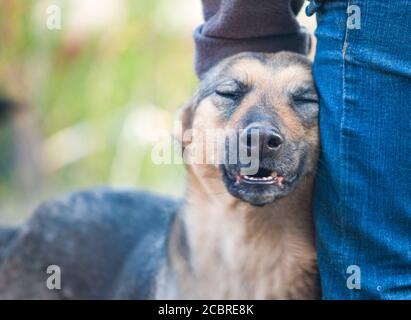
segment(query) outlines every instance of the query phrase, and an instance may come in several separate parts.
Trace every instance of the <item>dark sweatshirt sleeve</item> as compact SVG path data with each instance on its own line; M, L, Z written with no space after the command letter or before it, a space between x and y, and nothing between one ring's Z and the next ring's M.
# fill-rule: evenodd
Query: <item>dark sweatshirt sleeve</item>
M237 53L246 51L269 52L275 52L285 50L307 54L310 46L310 39L306 29L300 27L296 19L297 15L303 4L304 0L202 0L203 6L203 11L205 22L194 31L195 51L195 68L197 75L201 78L202 74L219 61L224 58Z

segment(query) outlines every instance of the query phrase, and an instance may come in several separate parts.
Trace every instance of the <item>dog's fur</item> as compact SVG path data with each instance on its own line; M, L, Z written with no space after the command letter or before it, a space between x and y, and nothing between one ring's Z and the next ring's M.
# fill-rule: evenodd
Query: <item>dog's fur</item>
M183 202L139 192L100 189L76 193L64 199L51 201L40 207L27 224L17 230L0 230L0 298L42 298L55 299L90 298L147 299L314 299L320 296L315 254L312 219L310 211L312 185L318 153L317 99L311 73L311 64L305 57L290 53L267 54L245 53L224 60L204 77L194 98L181 112L183 130L192 129L192 134L181 142L185 151L189 147L199 150L203 148L201 134L207 129L219 129L225 132L238 132L257 123L262 127L274 130L281 138L281 145L273 156L264 157L259 161L264 170L277 173L282 178L269 185L249 184L239 172L239 164L187 164L188 180L187 192ZM48 290L46 286L46 269L48 265L59 265L62 271L62 290ZM216 149L226 148L225 144L217 144ZM188 153L188 160L195 155Z

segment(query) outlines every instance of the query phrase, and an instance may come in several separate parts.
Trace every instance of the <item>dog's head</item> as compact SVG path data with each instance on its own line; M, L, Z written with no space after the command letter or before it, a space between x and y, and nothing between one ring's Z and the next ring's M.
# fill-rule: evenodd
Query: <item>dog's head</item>
M314 171L318 153L318 98L311 73L311 62L301 55L285 52L275 54L243 53L225 59L204 76L193 99L181 112L184 136L182 142L189 173L204 184L217 180L233 196L254 205L260 206L268 204L290 193L301 181L303 177ZM210 190L217 190L216 184L208 186Z

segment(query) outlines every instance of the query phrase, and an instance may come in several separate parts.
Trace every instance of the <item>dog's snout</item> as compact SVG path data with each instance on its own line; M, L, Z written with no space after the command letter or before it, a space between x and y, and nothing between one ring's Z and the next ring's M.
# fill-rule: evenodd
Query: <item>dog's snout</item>
M250 150L258 148L262 157L274 157L280 148L284 141L284 139L282 136L275 128L262 126L257 126L253 125L246 128L242 133L240 137L240 140L243 146Z

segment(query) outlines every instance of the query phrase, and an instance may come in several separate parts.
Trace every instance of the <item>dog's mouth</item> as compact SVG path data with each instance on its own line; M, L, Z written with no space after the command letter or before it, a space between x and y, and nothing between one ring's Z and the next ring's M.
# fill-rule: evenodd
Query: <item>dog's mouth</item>
M287 195L293 190L298 180L299 176L298 172L294 173L288 172L284 172L279 169L275 169L260 167L256 173L252 175L241 174L241 170L235 165L221 165L220 168L225 186L231 195L256 206L263 206L271 203L278 199Z
M284 177L277 172L277 171L264 168L259 168L257 173L253 175L242 175L240 174L236 176L236 183L239 183L243 182L249 184L253 184L272 185L276 185L281 187L283 185Z

